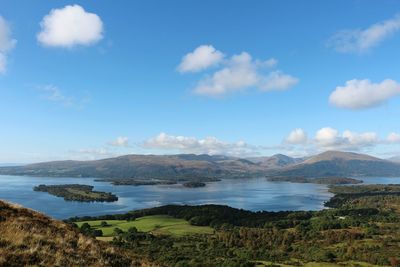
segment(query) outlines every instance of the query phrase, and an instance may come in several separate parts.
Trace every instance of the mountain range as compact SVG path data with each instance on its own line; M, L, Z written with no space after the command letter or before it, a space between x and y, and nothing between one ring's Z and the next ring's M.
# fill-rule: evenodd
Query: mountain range
M396 176L400 176L400 163L398 163L374 157L368 155L349 152L332 151L328 151L309 158L300 163L288 166L272 172L271 175L287 177L302 177L309 178L326 177L345 176L350 177L387 176L391 177Z
M105 159L88 161L58 161L38 163L21 166L0 167L0 174L7 175L17 175L63 177L85 177L108 178L145 178L168 179L180 179L223 178L254 177L266 176L277 177L299 177L312 178L345 176L350 177L377 176L400 176L400 163L382 159L363 154L335 151L328 151L311 157L303 158L294 158L281 154L277 154L270 157L263 157L241 158L216 155L201 155L189 154L167 155L128 155Z

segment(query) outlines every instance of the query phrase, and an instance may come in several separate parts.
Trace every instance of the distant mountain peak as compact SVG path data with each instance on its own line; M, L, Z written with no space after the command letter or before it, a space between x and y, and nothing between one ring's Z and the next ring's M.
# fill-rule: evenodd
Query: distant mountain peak
M276 170L270 175L281 177L302 177L313 178L336 177L357 177L380 176L400 176L400 164L386 160L381 159L367 155L352 152L332 151L326 151L310 158L299 164L292 165Z
M330 151L326 151L316 155L304 161L305 164L309 164L322 161L341 160L349 161L350 160L372 161L381 161L383 160L369 155L351 152L347 152L331 150Z
M271 156L256 157L248 158L248 160L260 165L268 169L272 169L285 167L293 165L298 163L302 161L302 159L297 158L293 158L289 156L282 154L277 153Z
M276 158L286 158L293 159L293 158L284 154L283 154L277 153L279 154L275 154L270 157L273 158L275 157Z

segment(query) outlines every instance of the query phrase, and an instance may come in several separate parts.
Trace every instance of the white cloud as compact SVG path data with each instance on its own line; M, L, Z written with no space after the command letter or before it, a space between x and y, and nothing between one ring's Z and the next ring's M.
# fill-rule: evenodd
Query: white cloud
M84 107L90 100L89 96L84 96L80 98L76 98L71 96L68 96L63 93L61 89L54 85L46 85L38 88L38 90L42 92L42 98L49 101L57 103L65 107L74 108L80 109Z
M395 16L394 18L381 22L375 24L365 29L347 30L341 31L332 36L328 43L328 45L332 47L337 51L343 53L347 53L356 52L360 53L368 50L377 45L387 38L395 33L400 30L400 16Z
M283 145L278 148L281 150L286 150L286 153L309 154L313 154L328 150L360 151L368 151L376 147L391 144L400 144L400 134L392 132L385 138L380 138L376 132L363 132L359 133L348 130L343 131L342 134L339 130L329 127L325 127L317 130L313 139L307 139L303 130L300 128L293 130L284 141Z
M120 147L128 147L129 145L129 138L124 136L119 136L121 137L116 137L118 138L111 142L109 143L113 146Z
M71 47L79 45L84 45L86 46L94 44L103 38L103 24L99 16L93 13L86 12L80 5L68 5L60 9L52 9L49 14L44 17L40 24L41 26L41 32L38 33L37 38L40 43L46 46L57 47Z
M285 90L292 87L297 84L299 80L296 78L290 75L283 73L280 71L274 71L269 74L262 82L260 86L260 89L264 91L275 90Z
M17 42L16 40L11 38L11 32L9 26L7 22L4 18L0 16L0 73L4 74L6 70L7 60L7 56L10 51L14 48Z
M338 142L338 140L339 134L337 130L329 127L325 127L317 131L315 138L316 143L320 146L327 147L336 145Z
M393 143L400 143L400 135L399 133L395 133L393 132L388 135L386 140L388 141L386 142Z
M379 141L378 137L376 133L372 132L356 133L347 130L343 132L342 137L342 144L343 144L348 147L363 147L376 145Z
M253 59L249 53L245 52L232 56L226 60L222 60L222 53L218 51L220 55L219 57L215 56L216 50L211 46L206 54L204 51L205 57L196 52L200 47L192 53L185 56L181 64L178 68L181 72L190 71L198 71L203 70L212 65L219 63L221 67L211 74L204 77L198 82L193 91L197 94L211 96L218 96L237 91L243 91L252 88L257 88L262 91L275 90L284 90L289 88L298 83L298 79L292 76L277 70L271 72L271 69L277 65L278 61L273 58L264 61L257 59ZM184 64L186 61L191 63ZM198 60L202 57L202 61ZM214 62L211 58L215 58Z
M332 92L329 99L330 103L340 108L353 109L360 109L373 107L379 105L383 103L392 97L400 94L400 84L393 80L387 79L379 83L372 83L369 79L362 80L352 79L354 80L347 81L345 85L337 87L334 92Z
M216 72L210 77L207 78L200 81L197 86L194 90L195 93L203 95L221 95L229 92L242 90L257 84L259 80L255 65L252 61L251 56L247 53L243 52L242 54L238 55L234 55L231 59L228 66Z
M184 153L204 154L217 155L222 155L241 156L252 155L257 154L257 148L248 144L243 141L239 141L234 143L225 142L221 141L214 137L207 137L203 139L198 139L193 137L179 136L169 135L165 133L161 133L157 136L149 139L144 142L143 147L145 148L167 150L178 151Z
M181 73L188 72L197 72L208 68L216 65L221 62L224 57L223 53L217 50L211 45L202 45L198 47L192 52L187 54L183 57L178 69Z
M274 59L276 58L273 58L269 59L263 62L261 62L261 64L267 66L265 67L270 67L270 68L274 67L278 64L278 60Z
M306 133L303 129L299 128L295 129L289 134L285 140L285 143L292 144L303 144L307 143L308 138Z
M368 147L374 146L381 143L379 139L377 134L373 132L358 133L347 130L345 130L341 135L338 130L329 127L325 127L317 131L314 141L317 148L326 150L326 149L349 150L361 150Z
M161 133L153 138L149 138L141 144L141 148L156 150L158 154L165 150L171 153L190 153L199 154L222 155L244 157L264 155L272 150L276 153L283 153L291 156L300 157L312 155L325 151L332 150L362 152L368 153L375 148L385 146L396 144L400 144L400 133L391 133L385 138L380 138L376 132L358 132L347 130L342 132L332 127L325 127L316 131L314 137L308 137L306 132L302 128L298 128L291 131L281 144L271 146L253 145L249 144L244 141L232 142L225 142L213 137L207 137L203 139L199 139L194 137L169 135L165 133Z

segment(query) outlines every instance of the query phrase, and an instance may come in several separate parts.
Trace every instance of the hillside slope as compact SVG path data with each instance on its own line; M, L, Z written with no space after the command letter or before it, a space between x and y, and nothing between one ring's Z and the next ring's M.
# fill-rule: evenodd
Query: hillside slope
M82 235L68 224L54 220L40 213L24 208L1 201L0 202L0 266L110 266L155 266L126 253L121 250L110 245Z
M13 175L47 176L60 177L88 177L111 178L157 178L161 179L182 178L212 177L243 176L255 175L263 171L262 167L246 159L233 158L222 156L196 155L187 154L179 155L129 155L99 160L87 161L58 161L32 164L23 166L7 167L0 168L0 174Z
M400 176L400 164L393 162L377 158L367 155L347 152L333 151L328 151L310 158L301 163L278 170L270 174L271 176L298 177L314 178L321 177L349 176L353 177L384 176L394 177L395 176Z
M389 161L396 162L400 163L400 156L394 156L396 157L392 157L388 159Z
M248 158L248 160L252 161L252 162L257 164L262 167L268 169L272 169L285 167L293 165L301 162L305 160L302 158L296 158L290 157L286 155L280 154L276 154L269 157L256 157Z

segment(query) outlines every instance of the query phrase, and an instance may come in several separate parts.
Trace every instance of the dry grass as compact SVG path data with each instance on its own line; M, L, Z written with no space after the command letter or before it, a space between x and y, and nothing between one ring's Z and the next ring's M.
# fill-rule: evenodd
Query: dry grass
M0 201L0 266L100 266L155 266L144 259L100 241L84 236L71 226L60 221L57 221L37 212L15 205Z

